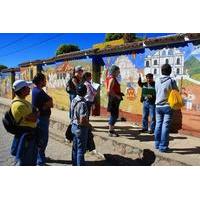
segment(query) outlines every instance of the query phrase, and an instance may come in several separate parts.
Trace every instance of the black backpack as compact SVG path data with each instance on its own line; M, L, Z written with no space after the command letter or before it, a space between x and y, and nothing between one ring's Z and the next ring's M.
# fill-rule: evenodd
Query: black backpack
M22 130L20 126L19 125L23 118L20 119L19 122L16 122L16 121L13 116L11 111L11 107L8 111L6 111L2 119L3 124L5 129L6 129L6 131L14 135L19 134L21 131ZM13 103L17 101L21 101L19 100L15 100L11 103Z
M66 92L70 94L72 93L73 94L77 93L76 92L76 88L72 80L73 78L77 79L75 76L73 77L71 77L68 81L66 85Z

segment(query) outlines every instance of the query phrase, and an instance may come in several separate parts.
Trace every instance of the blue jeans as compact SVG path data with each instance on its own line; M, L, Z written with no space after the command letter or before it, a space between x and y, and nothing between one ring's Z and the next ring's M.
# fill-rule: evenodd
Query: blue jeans
M155 140L155 148L160 150L161 151L165 151L168 149L169 141L169 134L171 122L172 116L172 109L168 106L164 107L157 107L156 110L156 126L154 134Z
M108 124L112 126L114 126L117 121L118 117L118 115L111 114L109 118Z
M154 132L155 126L155 104L151 104L147 101L144 101L143 104L143 109L142 124L143 129L148 131L148 118L150 114L150 129L153 133Z
M15 160L18 166L36 166L37 162L37 144L36 135L31 135L27 133L23 133L23 134L16 136L14 136L14 137L11 148L11 155L15 156Z
M84 153L85 155L87 145L88 135L88 130L90 130L86 127L80 127L74 124L72 124L72 129L73 138L72 155L72 165L75 166L84 166L85 164Z
M45 164L46 160L45 155L45 151L48 143L49 133L49 117L44 116L40 116L38 120L37 124L39 128L38 143L38 150L37 165L41 165L41 166Z

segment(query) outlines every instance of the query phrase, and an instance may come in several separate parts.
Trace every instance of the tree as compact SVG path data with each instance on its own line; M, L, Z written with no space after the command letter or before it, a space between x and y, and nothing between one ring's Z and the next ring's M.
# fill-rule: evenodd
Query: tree
M114 40L117 40L123 38L126 44L127 43L137 41L143 40L141 39L143 38L138 38L135 33L107 33L105 39L106 42Z
M1 65L0 63L0 71L4 69L7 69L8 67L4 65Z
M106 36L105 40L106 42L120 39L123 37L123 33L107 33Z
M59 55L72 52L76 51L80 51L79 47L75 45L69 44L64 44L59 47L58 48L56 52L56 55Z

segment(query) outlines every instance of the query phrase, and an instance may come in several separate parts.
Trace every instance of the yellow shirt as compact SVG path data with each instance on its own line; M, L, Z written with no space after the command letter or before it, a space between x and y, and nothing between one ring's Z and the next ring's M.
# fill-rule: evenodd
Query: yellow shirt
M32 122L25 120L25 116L26 116L32 113L32 106L29 102L24 99L20 99L19 97L15 97L13 100L13 101L15 100L19 100L21 101L17 101L13 103L12 103L11 107L11 111L13 116L17 123L18 122L19 122L22 117L22 119L20 123L19 126L25 126L33 128L37 127L36 126L36 122Z

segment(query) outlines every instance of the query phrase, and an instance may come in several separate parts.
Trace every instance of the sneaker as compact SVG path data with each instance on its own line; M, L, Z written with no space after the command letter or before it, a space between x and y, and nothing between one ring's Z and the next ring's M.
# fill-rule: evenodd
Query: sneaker
M148 130L144 129L143 129L138 132L142 133L148 133Z
M154 134L154 131L151 130L147 132L150 134Z
M119 134L114 131L115 130L111 130L110 132L109 130L109 136L112 137L119 137Z

